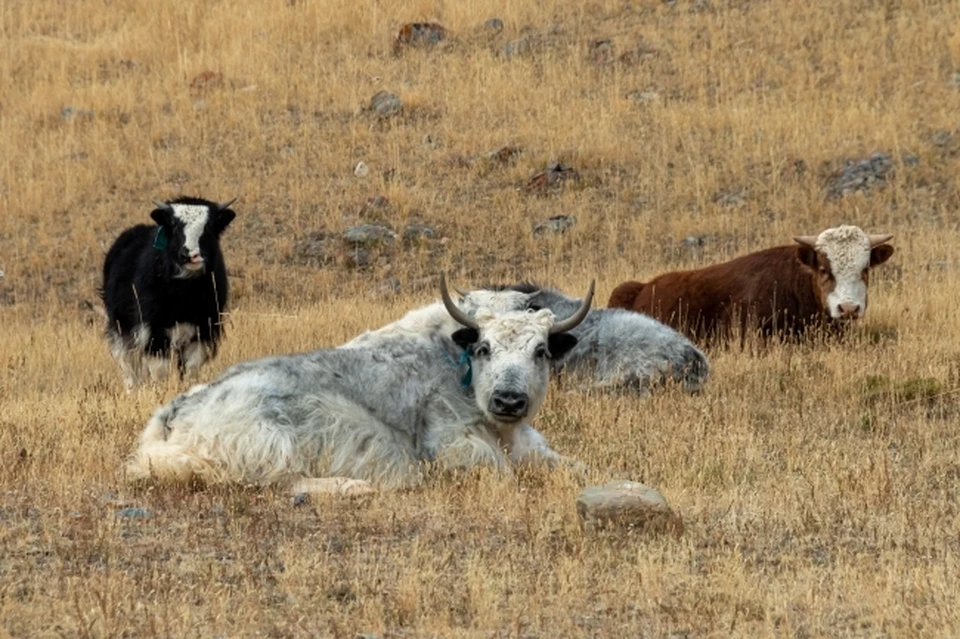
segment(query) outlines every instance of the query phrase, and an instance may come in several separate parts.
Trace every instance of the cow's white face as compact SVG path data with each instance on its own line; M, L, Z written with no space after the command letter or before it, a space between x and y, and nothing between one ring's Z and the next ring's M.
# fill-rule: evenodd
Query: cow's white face
M560 357L576 344L576 338L566 333L548 334L555 321L552 311L546 309L534 312L516 311L497 314L482 307L473 315L480 329L462 328L453 335L453 339L470 353L472 365L472 384L478 408L491 420L496 422L513 423L536 414L545 396L549 379L551 357Z
M867 308L869 276L870 268L886 261L894 252L893 247L884 243L890 236L869 236L858 227L845 225L823 231L812 246L802 243L798 250L798 258L815 272L819 289L818 293L822 305L832 319L857 319L863 317Z
M204 232L208 221L211 217L209 207L202 205L178 204L172 204L173 218L177 221L180 233L182 233L181 264L185 270L198 272L203 271L206 257L202 253L200 245L200 239Z

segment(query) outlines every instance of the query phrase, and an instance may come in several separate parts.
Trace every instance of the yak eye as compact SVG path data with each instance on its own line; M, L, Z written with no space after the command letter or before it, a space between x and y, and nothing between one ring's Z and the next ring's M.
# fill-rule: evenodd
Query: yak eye
M489 356L490 352L490 348L488 343L484 342L476 346L474 353L474 356L480 357L484 357Z
M547 351L546 346L541 344L536 349L534 353L535 358L540 359L547 357Z

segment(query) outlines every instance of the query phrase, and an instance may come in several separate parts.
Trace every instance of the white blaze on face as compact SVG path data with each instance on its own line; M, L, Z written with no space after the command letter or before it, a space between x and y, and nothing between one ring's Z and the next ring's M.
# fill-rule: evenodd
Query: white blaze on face
M835 282L834 289L827 296L827 303L830 316L836 320L845 314L841 307L848 309L856 308L855 317L862 318L867 306L867 285L862 275L870 264L871 249L869 237L858 227L845 225L823 231L818 237L815 247L817 251L828 259Z
M184 247L189 251L191 262L202 262L199 241L209 218L209 211L207 207L202 205L172 204L174 217L183 223Z
M552 311L545 309L531 313L524 311L495 314L488 309L482 307L474 314L480 329L479 341L474 345L473 370L473 386L478 407L492 420L499 419L490 412L491 401L499 394L505 393L525 396L526 404L525 415L535 415L546 394L549 378L549 361L546 355L548 332L555 320Z

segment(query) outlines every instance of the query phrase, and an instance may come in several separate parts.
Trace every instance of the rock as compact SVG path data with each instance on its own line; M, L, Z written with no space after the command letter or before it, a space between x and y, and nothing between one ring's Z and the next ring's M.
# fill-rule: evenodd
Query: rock
M153 517L152 513L148 509L139 507L128 507L120 509L116 512L116 516L120 518L134 520L148 520Z
M359 161L356 165L354 169L354 176L362 178L369 176L369 168L365 162Z
M940 147L945 147L949 145L953 138L953 133L950 131L939 131L934 133L932 137L932 142L935 146Z
M679 535L683 530L682 520L672 511L664 497L655 489L638 482L618 480L608 483L603 486L593 486L585 488L576 500L577 511L586 530L616 526L623 526L654 533L671 532Z
M714 197L713 200L718 206L738 206L744 204L745 200L741 193L733 191L718 192Z
M0 269L0 279L3 279L5 275L2 269Z
M693 249L696 248L700 248L704 246L706 242L706 238L703 236L690 235L685 238L681 241L681 245L685 248Z
M381 90L372 97L370 102L369 109L376 114L377 118L384 119L393 117L402 113L403 108L403 104L398 96L385 90Z
M66 121L70 121L77 118L91 120L94 116L94 111L92 110L80 109L68 106L61 109L61 118Z
M342 239L348 243L357 246L372 246L386 243L390 243L396 238L396 234L389 228L381 224L360 224L346 230L342 235Z
M568 165L559 162L555 162L547 166L545 171L537 174L531 178L525 186L523 190L529 193L544 193L553 188L558 187L569 181L578 182L580 179L579 173L574 169Z
M333 263L336 259L339 248L339 238L323 231L318 231L310 234L305 238L297 242L293 248L293 254L301 262L312 263L318 266L324 266Z
M555 215L540 223L534 225L533 230L534 235L541 235L546 232L549 231L555 234L564 234L576 224L576 217L568 215Z
M448 37L448 31L443 26L437 23L407 23L401 27L394 44L394 53L399 52L404 46L424 48L431 48Z
M604 65L613 61L615 56L615 49L613 41L608 38L591 40L587 46L587 55L590 62L597 65Z
M368 268L372 262L372 256L369 248L359 245L355 245L347 252L344 259L344 263L347 268L362 270Z
M295 495L292 500L292 505L295 507L299 507L304 505L308 502L309 498L306 492L302 492Z
M367 199L361 208L359 213L361 217L369 217L389 210L390 206L390 203L388 199L382 195L378 194Z
M404 241L409 244L417 243L422 241L436 238L439 234L433 228L427 225L418 223L411 223L404 229L403 236Z
M504 24L502 20L498 18L491 18L486 20L483 26L484 30L494 35L496 35L502 32L504 28Z
M657 92L652 90L642 91L636 90L628 93L626 97L639 105L645 105L656 101L660 98L660 94Z
M391 297L397 294L401 291L401 282L395 277L388 277L376 287L375 293L376 297L380 298Z
M908 154L902 157L902 161L905 166L912 168L918 166L920 163L920 159L917 155L913 154Z
M508 42L504 46L502 51L505 58L510 59L523 56L532 53L535 48L537 41L534 36L527 36Z
M834 197L846 195L858 191L868 191L875 186L885 184L893 169L893 162L889 155L877 151L870 158L858 161L848 161L843 169L835 173L827 187L827 194Z

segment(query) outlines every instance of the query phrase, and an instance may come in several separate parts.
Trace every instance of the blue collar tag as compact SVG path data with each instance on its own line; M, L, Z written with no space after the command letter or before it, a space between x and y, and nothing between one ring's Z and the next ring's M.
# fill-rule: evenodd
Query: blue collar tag
M164 227L159 225L153 242L153 248L156 250L161 250L165 249L168 243L167 235Z
M465 373L461 377L459 381L460 384L463 389L469 389L472 383L472 360L469 351L464 350L456 363L449 354L445 352L447 359L459 370L466 364L467 368Z
M460 384L462 388L467 389L472 385L472 360L468 351L464 350L459 359L458 364L458 369L463 366L464 363L468 366L466 371L460 380Z

